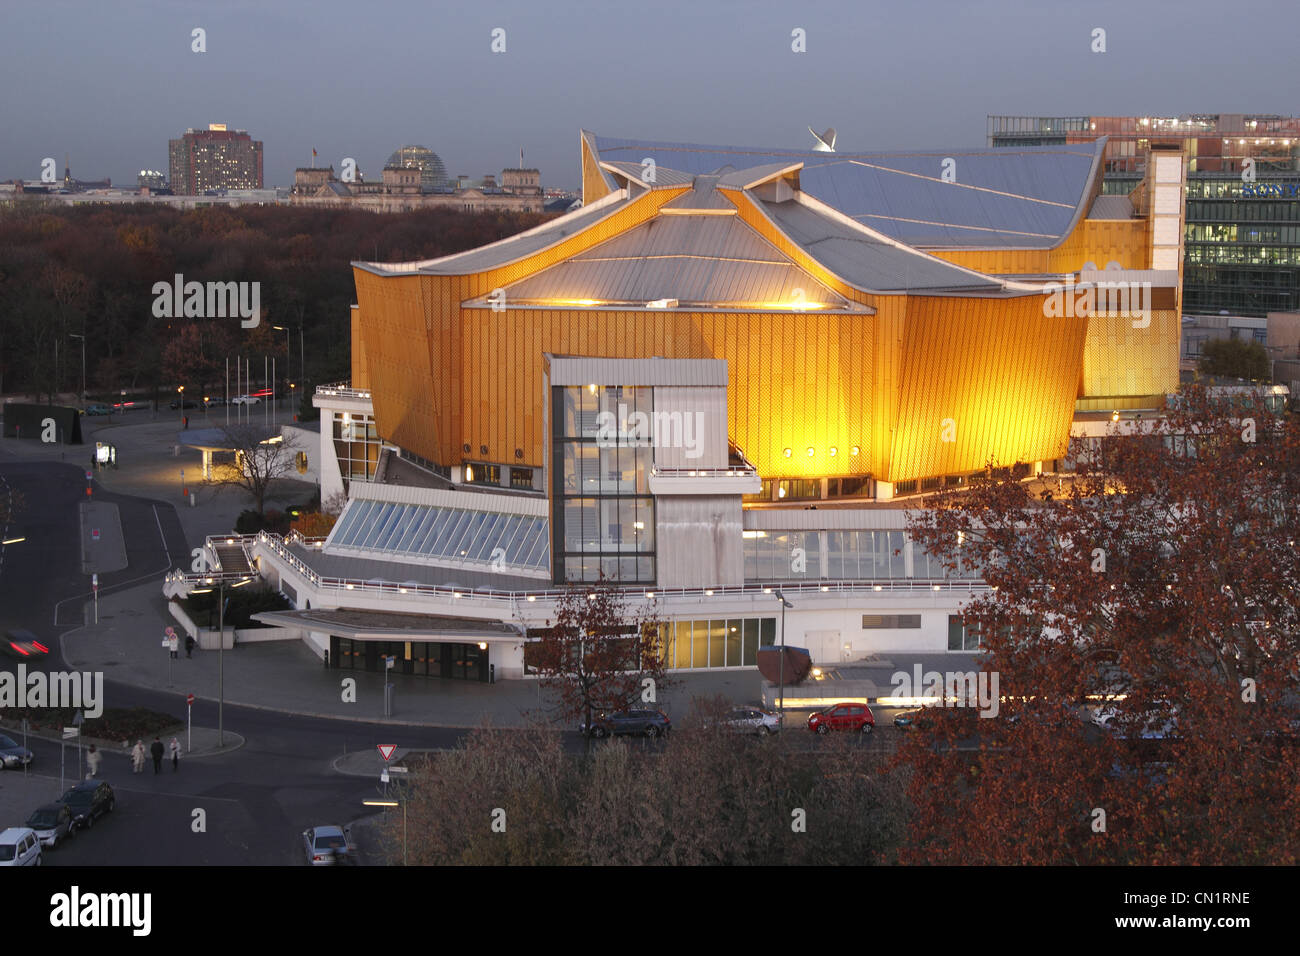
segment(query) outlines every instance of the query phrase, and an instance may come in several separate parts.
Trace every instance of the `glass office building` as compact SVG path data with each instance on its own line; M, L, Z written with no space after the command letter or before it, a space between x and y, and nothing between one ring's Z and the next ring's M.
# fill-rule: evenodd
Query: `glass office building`
M1012 148L1089 142L1107 135L1103 195L1127 195L1141 182L1151 142L1173 142L1180 145L1188 159L1183 287L1184 313L1265 316L1268 312L1300 310L1300 118L1258 114L1208 114L1179 117L1049 117L989 116L989 145Z

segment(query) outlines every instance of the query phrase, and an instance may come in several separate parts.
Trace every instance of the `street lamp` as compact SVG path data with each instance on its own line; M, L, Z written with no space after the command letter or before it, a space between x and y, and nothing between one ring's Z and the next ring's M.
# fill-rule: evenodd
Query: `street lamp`
M406 805L405 801L387 800L365 800L362 805L369 806L377 806L386 808L390 808L400 806L403 812L403 866L408 865L407 858L407 818Z
M782 603L781 634L779 668L779 712L781 719L781 725L784 726L784 681L785 639L784 629L785 621L785 609L795 606L787 600L781 590L777 588L775 595Z
M69 337L77 338L81 340L82 365L81 392L80 398L83 405L86 399L85 388L86 390L85 361L85 334L69 333Z
M291 378L289 363L291 346L290 339L290 331L288 328L276 325L272 325L273 330L286 331L286 382Z
M219 598L218 602L219 612L219 730L218 748L224 747L224 615L225 602L224 593L227 582L231 581L230 587L234 589L250 583L253 578L236 573L234 574L222 574L204 577L203 582L210 585L215 584L219 590ZM211 593L213 587L192 589L191 593Z

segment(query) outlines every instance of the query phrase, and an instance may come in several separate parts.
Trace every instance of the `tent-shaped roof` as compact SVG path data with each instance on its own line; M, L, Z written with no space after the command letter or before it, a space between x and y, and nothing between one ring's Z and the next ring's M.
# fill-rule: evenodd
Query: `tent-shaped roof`
M858 222L906 244L920 248L1050 248L1060 243L1084 215L1092 184L1101 171L1106 138L1085 144L1039 147L854 153L730 147L611 138L584 133L584 140L595 147L597 161L641 166L646 157L654 160L657 167L694 175L731 172L755 167L803 164L800 185L803 191ZM952 159L953 182L944 180L945 160Z

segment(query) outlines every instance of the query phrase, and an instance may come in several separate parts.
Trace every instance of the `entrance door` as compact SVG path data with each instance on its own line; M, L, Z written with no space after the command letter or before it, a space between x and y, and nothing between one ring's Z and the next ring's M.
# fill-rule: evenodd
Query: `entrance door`
M818 630L805 632L805 645L815 664L833 664L841 662L840 630Z

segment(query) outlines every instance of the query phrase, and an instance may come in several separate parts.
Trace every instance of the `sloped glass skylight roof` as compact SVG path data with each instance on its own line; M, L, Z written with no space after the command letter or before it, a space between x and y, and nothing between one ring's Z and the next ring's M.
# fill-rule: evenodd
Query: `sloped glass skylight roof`
M383 556L424 557L432 563L453 566L490 566L500 570L546 571L549 567L549 541L547 519L543 517L358 499L351 501L326 542L325 550L348 548Z

